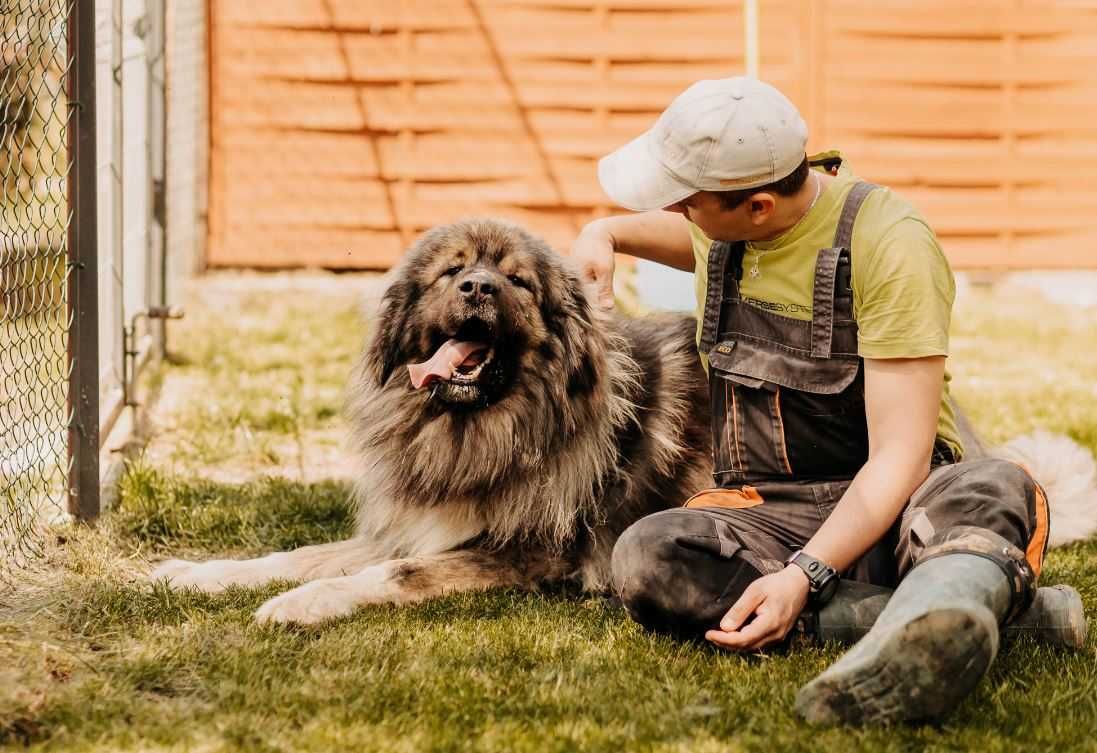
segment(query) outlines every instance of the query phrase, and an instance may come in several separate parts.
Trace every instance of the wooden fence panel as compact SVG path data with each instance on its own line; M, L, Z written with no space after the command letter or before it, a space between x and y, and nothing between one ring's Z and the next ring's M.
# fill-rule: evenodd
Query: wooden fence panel
M211 171L209 264L217 266L384 268L426 227L470 215L495 215L521 222L563 250L584 222L613 211L596 182L596 159L645 130L674 96L695 80L743 71L742 2L697 0L272 0L261 4L211 0ZM812 130L811 148L841 148L861 176L895 187L926 212L956 267L1097 266L1096 237L1089 221L1097 212L1097 10L1085 4L1029 0L767 0L761 4L762 75L796 100Z
M510 0L421 0L383 3L346 0L281 0L261 6L211 0L214 96L209 261L214 265L387 267L422 229L464 216L490 214L520 221L564 249L585 221L612 210L595 180L596 159L646 129L673 96L697 78L726 76L742 70L741 3L718 0L605 0L601 2ZM763 47L781 45L784 31L766 28Z
M814 144L841 146L860 175L890 185L911 199L927 216L956 268L1097 267L1097 160L1097 68L1092 63L1097 52L1097 6L1092 4L1019 0L966 0L962 2L876 2L869 0L816 0L809 55L822 63L811 71L820 90L811 122Z

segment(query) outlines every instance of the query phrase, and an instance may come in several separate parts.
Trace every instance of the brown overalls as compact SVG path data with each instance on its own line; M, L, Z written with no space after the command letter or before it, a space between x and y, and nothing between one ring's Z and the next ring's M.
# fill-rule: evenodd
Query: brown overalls
M649 628L692 636L714 627L753 579L783 569L786 558L808 541L829 515L869 456L862 360L857 354L857 333L850 282L852 230L860 205L875 185L860 182L851 189L842 212L833 246L820 251L816 262L811 322L781 316L744 302L739 294L744 244L715 242L710 249L708 290L699 349L709 355L715 488L694 496L684 506L645 517L623 532L613 552L614 587L632 617ZM940 439L934 449L930 476L914 493L890 531L842 576L893 587L917 563L950 551L980 554L998 563L1015 586L1011 617L1030 603L1046 547L1049 516L1042 490L1020 466L1000 459L974 456L979 449L973 437L962 463Z

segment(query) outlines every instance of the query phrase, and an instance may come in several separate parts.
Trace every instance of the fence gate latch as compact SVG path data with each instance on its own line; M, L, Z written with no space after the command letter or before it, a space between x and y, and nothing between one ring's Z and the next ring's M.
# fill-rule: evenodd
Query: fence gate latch
M152 306L145 310L137 312L131 319L129 325L123 328L123 342L124 350L122 384L124 405L128 407L135 407L139 404L135 396L136 363L139 352L137 345L137 326L140 319L158 320L179 319L183 318L185 312L181 306Z
M157 178L153 180L152 195L152 214L154 219L161 228L166 227L166 210L165 181L161 178ZM150 318L153 318L150 313Z

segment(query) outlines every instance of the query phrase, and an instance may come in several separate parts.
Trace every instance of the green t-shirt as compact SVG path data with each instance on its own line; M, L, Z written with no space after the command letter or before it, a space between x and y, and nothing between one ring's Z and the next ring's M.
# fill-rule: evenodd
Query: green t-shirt
M935 236L920 214L905 200L883 187L869 193L854 224L851 278L855 318L858 325L858 354L864 358L911 358L947 355L949 324L956 289L952 272ZM744 301L778 315L804 320L812 318L814 270L819 249L831 246L845 199L857 179L843 163L836 179L829 184L807 216L782 236L770 241L748 243L743 263L744 273L740 288ZM695 261L699 343L701 319L706 298L708 254L711 242L696 225L689 223ZM950 376L946 370L937 435L952 447L958 458L963 451L949 394ZM757 262L758 277L748 274Z

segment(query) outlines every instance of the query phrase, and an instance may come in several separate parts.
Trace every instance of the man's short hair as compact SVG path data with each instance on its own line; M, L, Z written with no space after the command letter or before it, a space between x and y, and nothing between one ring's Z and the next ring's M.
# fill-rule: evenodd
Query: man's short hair
M734 210L756 193L765 192L775 193L781 196L792 196L800 190L807 179L809 170L807 155L792 173L772 183L753 188L727 191L710 191L721 203L722 207L727 210Z

